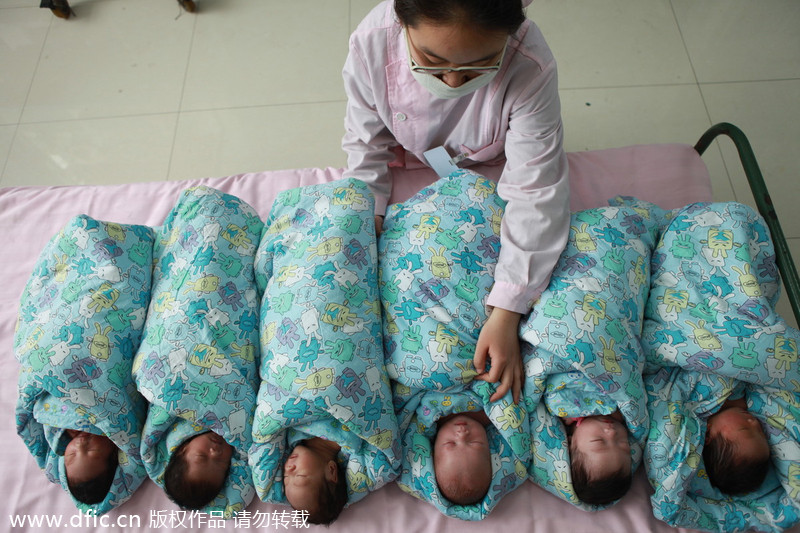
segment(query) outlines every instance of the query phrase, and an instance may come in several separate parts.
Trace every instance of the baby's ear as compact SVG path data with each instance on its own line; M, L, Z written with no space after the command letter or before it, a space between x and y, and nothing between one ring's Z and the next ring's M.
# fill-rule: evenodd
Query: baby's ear
M336 461L331 460L326 464L325 471L325 476L327 480L334 483L338 483L338 477L339 473L338 466Z

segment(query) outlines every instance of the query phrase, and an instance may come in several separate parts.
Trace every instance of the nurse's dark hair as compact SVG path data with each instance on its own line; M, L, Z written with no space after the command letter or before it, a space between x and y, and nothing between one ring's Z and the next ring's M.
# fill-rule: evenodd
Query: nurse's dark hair
M464 23L491 31L502 31L510 35L516 32L526 17L523 9L521 0L394 0L394 9L401 23L406 26L415 27L421 22L436 24Z

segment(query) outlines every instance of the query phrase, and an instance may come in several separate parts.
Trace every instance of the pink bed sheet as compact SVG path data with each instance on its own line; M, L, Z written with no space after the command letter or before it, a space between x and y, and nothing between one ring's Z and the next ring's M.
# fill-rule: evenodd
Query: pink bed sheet
M155 484L147 481L129 502L101 518L80 520L70 500L60 487L48 482L15 432L14 411L18 366L12 352L13 333L20 295L43 246L72 216L83 213L103 220L159 226L184 188L202 183L246 199L265 218L278 191L338 179L342 170L329 168L273 171L185 181L139 183L114 186L22 187L0 189L0 234L3 240L0 264L0 387L0 470L3 496L0 500L0 531L12 530L12 520L27 520L14 531L171 531L183 529L176 520L183 518L186 529L211 531L247 529L245 519L218 524L208 522L209 517L172 514L178 510ZM675 531L653 518L649 502L649 485L640 471L629 494L612 509L596 513L582 512L529 482L504 499L485 522L469 523L441 516L433 507L406 495L394 483L372 494L346 511L328 531L400 532L460 532L495 530L542 533L568 530L572 533L606 531L620 532ZM705 165L689 145L647 145L569 154L573 210L603 205L607 199L618 194L633 195L669 208L711 199L710 181ZM261 531L287 531L301 529L292 523L290 509L254 501L248 508L251 527L262 524ZM393 200L405 198L436 178L428 170L410 172L398 171ZM30 525L32 516L61 521L61 525ZM484 173L496 176L498 169L488 169Z

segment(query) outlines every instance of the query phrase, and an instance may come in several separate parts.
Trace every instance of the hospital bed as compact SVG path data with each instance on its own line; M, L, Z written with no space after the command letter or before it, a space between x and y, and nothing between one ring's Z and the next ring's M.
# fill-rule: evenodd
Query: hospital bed
M340 179L343 170L332 168L279 170L200 179L105 186L16 187L0 189L0 233L5 237L0 273L0 344L4 348L0 357L0 470L3 476L0 530L26 531L170 531L183 528L204 531L235 530L259 527L260 531L288 531L302 528L289 508L254 501L239 518L218 524L213 517L179 513L177 508L154 483L147 481L127 503L101 517L79 517L69 498L58 485L49 483L15 432L14 407L16 401L18 364L11 350L20 296L40 252L50 238L73 216L84 213L101 220L159 226L183 190L193 185L208 185L244 199L265 219L277 194L286 189ZM572 211L605 205L608 199L618 195L634 196L669 209L712 198L709 171L700 157L719 135L730 136L737 148L759 209L768 222L778 255L778 264L795 320L800 320L800 281L753 152L743 132L729 124L718 124L707 131L695 146L687 144L638 145L601 150L569 153ZM529 482L503 499L486 521L474 523L444 517L434 508L402 492L395 484L387 485L346 510L328 531L433 532L461 532L492 530L539 532L564 531L677 531L654 518L649 503L650 486L640 469L628 494L614 507L593 514L580 511ZM393 201L402 201L437 178L430 169L395 169ZM475 171L496 177L499 169L474 167ZM39 526L30 520L44 520Z

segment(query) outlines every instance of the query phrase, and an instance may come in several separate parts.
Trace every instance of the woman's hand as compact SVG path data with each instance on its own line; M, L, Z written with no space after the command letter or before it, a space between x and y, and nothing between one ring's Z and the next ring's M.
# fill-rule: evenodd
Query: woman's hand
M474 366L479 375L475 379L493 383L500 383L494 395L490 398L491 402L499 400L511 389L514 403L519 403L524 376L524 371L520 351L518 332L519 325L522 315L518 313L498 308L494 308L480 333L473 361ZM492 366L487 374L486 370L487 357Z

